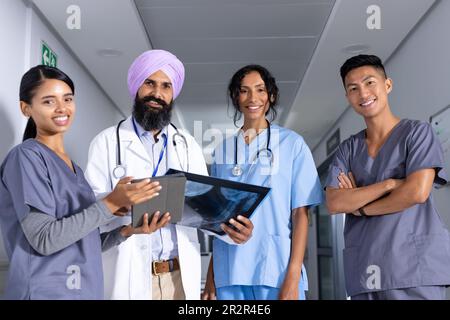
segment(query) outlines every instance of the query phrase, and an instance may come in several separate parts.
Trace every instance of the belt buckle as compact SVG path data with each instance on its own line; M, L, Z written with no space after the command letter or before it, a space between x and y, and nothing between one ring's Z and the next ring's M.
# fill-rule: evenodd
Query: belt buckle
M157 276L161 274L162 273L158 273L156 270L156 263L159 261L154 260L156 261L152 261L152 267L153 271L152 269L154 275Z

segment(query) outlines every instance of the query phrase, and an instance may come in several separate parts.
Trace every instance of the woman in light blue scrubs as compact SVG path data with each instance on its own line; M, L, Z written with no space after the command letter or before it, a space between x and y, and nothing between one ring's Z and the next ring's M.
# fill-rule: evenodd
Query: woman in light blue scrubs
M131 177L124 178L109 195L102 200L96 201L94 194L84 177L83 171L67 155L64 148L63 136L70 126L75 115L74 86L70 78L59 69L43 66L38 66L31 69L23 76L20 87L20 104L22 113L29 118L22 143L11 149L0 168L0 224L5 247L10 263L4 299L103 299L103 284L101 250L116 245L134 233L149 233L168 222L167 215L159 225L155 219L148 226L148 218L144 220L144 226L134 229L129 226L121 227L107 234L99 235L99 226L109 222L131 205L148 200L155 196L160 188L157 183L146 181L130 185Z
M208 273L206 286L202 298L239 300L270 299L305 299L305 291L308 287L307 277L303 264L304 255L307 242L308 218L308 208L320 204L323 199L322 190L311 152L301 136L290 130L271 123L275 119L276 113L275 106L278 100L278 90L275 80L263 66L250 65L244 67L235 73L231 80L228 88L230 97L235 109L234 123L243 115L244 124L236 135L223 141L215 150L212 168L212 175L220 178L270 187L271 191L250 218L254 225L253 235L245 244L233 245L216 238L213 243L213 256ZM265 117L270 115L270 121Z

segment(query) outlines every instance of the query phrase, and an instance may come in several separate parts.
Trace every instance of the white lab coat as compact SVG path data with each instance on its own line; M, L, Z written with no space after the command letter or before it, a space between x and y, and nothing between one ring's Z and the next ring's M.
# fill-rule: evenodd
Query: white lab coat
M152 257L152 244L150 235L133 235L119 245L103 253L103 264L105 284L105 299L152 299L151 267ZM118 150L116 134L116 125L103 131L95 137L90 146L87 166L85 175L97 197L102 198L113 189L119 180L113 176L113 171L117 164L117 154ZM185 294L187 300L195 300L200 298L201 269L200 246L196 229L177 225L177 231L178 249L182 281ZM151 161L143 145L134 131L131 116L121 126L120 131L121 153L122 164L126 164L126 175L137 179L150 176L152 171ZM172 139L175 129L169 124L168 128L167 161L167 168L182 170L187 170L186 154L183 143L177 142L178 153L182 166L180 165ZM208 175L206 166L201 149L192 136L183 132L188 144L189 162L189 171L197 174ZM123 225L131 223L131 217L116 218L116 220L108 225L101 231L108 231Z

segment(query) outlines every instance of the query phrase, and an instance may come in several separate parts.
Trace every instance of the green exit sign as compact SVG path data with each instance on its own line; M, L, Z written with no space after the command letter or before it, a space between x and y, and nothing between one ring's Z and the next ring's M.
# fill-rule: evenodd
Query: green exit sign
M57 67L57 56L55 52L44 42L42 42L42 64L47 66L56 67Z

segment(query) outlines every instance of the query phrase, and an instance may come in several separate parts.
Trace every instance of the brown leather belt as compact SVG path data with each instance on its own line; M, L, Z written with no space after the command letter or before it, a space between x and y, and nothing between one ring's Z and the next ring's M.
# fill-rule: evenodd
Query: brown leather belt
M175 271L180 269L179 263L177 257L173 259L166 260L160 261L153 261L152 264L152 274L154 275L158 275L164 273Z

